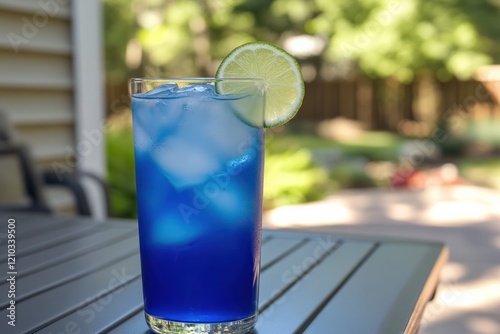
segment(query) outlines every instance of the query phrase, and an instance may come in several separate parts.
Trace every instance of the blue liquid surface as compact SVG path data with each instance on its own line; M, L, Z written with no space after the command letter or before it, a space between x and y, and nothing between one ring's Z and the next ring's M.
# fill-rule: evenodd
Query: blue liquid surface
M176 86L163 86L151 92L133 96L132 101L139 228L145 310L149 315L163 319L181 322L215 323L239 320L256 314L257 307L262 195L263 150L264 132L241 121L233 109L247 107L249 97L219 98L210 85L197 85L177 90Z

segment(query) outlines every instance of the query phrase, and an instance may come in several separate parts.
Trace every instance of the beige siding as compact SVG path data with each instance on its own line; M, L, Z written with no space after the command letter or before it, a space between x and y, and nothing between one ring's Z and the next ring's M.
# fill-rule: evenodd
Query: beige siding
M70 16L70 0L2 0L0 2L0 8L4 11L10 11L24 14L25 15L30 18L34 15L41 12L46 14L51 17L60 18L64 18L69 20Z
M19 89L5 89L0 89L0 99L3 111L11 121L19 125L50 124L57 124L72 125L74 117L72 110L73 106L73 101L70 92L63 90L41 90ZM30 98L26 98L29 94Z
M0 0L0 111L6 114L13 125L17 139L28 144L38 168L48 168L54 162L65 162L68 156L74 152L75 143L74 126L75 119L74 104L74 80L73 76L70 3L66 0ZM59 191L51 191L49 195L49 202L56 206L59 211L67 211L70 202L68 196Z
M17 87L21 88L58 89L68 89L72 87L72 75L71 58L64 56L56 56L44 54L30 53L22 53L16 54L12 52L0 51L0 74L0 88L6 88Z
M18 53L26 51L44 52L58 54L71 54L71 49L69 29L69 22L61 19L47 19L46 23L37 27L36 25L30 26L31 21L24 15L16 13L2 12L0 23L0 29L3 33L0 36L0 48L6 50Z
M74 142L73 137L73 131L72 127L55 125L34 125L30 126L18 126L16 130L19 138L24 142L28 143L35 159L57 159L66 155L68 151L73 152Z

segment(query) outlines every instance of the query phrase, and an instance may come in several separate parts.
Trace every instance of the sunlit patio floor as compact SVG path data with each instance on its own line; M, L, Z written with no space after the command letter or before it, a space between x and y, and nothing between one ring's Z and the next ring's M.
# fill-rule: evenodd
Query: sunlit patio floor
M435 300L427 305L421 324L420 333L457 333L496 334L500 333L500 192L479 187L462 185L453 187L430 188L421 191L368 189L343 191L322 201L300 205L282 207L265 213L263 225L267 228L303 228L308 230L367 235L404 237L442 241L446 243L450 250L449 260L442 273L441 283Z

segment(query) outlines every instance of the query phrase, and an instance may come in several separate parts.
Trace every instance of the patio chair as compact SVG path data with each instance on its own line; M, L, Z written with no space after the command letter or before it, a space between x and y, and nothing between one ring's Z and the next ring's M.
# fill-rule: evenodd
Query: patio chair
M84 179L89 179L96 183L104 195L105 203L105 214L108 218L110 214L110 198L108 186L102 179L92 173L82 172L59 174L52 170L44 170L38 171L35 166L28 149L25 145L17 143L5 141L0 141L0 211L30 212L47 213L54 213L54 209L49 207L44 191L48 187L55 186L64 187L72 193L76 214L83 216L91 216L91 209L86 191L83 185Z
M45 213L55 213L45 198L44 189L51 186L59 186L68 189L74 198L75 213L82 216L88 216L92 214L86 191L83 184L87 178L97 184L104 195L105 205L105 216L109 218L111 207L109 189L106 183L98 176L87 172L79 172L59 174L49 169L40 171L36 169L28 148L14 139L14 132L7 119L0 110L0 211L32 212Z
M26 148L22 145L14 145L4 140L0 142L0 211L19 211L30 212L51 213L44 196L42 189L42 184L41 179L34 169L34 165Z

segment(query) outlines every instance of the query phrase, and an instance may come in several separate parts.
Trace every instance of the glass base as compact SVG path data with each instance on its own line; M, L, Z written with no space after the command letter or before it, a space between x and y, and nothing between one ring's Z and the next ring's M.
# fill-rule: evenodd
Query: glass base
M200 323L187 323L171 321L158 318L145 313L146 321L148 325L155 333L166 334L242 334L249 333L253 328L257 320L257 315L252 316L247 318L231 322L219 323L208 323L204 324Z

